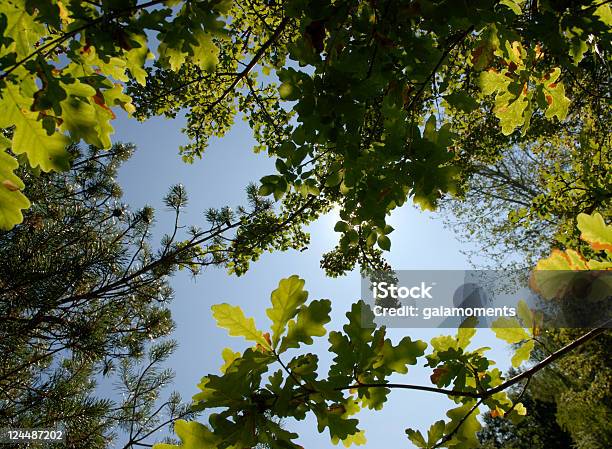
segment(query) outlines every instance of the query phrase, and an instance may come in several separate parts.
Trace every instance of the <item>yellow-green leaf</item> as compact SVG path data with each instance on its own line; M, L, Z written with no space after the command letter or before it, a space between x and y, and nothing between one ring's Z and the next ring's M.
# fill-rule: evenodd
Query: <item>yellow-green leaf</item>
M572 271L577 271L588 270L589 266L586 260L577 252L574 250L561 251L555 248L550 256L539 261L531 275L530 282L530 287L544 298L549 299L557 297L564 292L573 279Z
M192 61L204 71L214 71L218 63L219 50L212 40L212 36L200 29L198 29L194 36L198 44L192 47L193 51Z
M61 129L69 132L73 139L77 141L82 139L89 144L102 148L109 148L111 145L109 129L98 127L100 115L96 114L94 107L90 102L82 98L74 96L70 97L61 102L63 124L62 122Z
M528 360L535 345L534 340L529 340L519 347L515 352L511 360L512 366L518 368L524 361Z
M241 353L232 351L230 348L224 348L222 352L222 356L225 363L221 366L220 371L223 373L227 372L226 371L233 362L241 356Z
M500 4L502 4L506 6L512 10L516 15L521 15L522 13L521 5L526 1L524 0L500 0Z
M545 98L548 105L545 114L546 118L551 118L556 115L559 120L564 120L567 115L571 101L565 95L564 85L558 81L554 83L546 83L544 87Z
M477 433L482 427L477 418L479 412L478 407L470 413L476 401L471 401L450 410L445 414L452 420L446 423L445 433L456 431L455 435L448 443L448 447L452 447L469 448L478 447L478 442Z
M564 270L568 271L575 270L586 270L587 268L586 261L581 254L574 250L570 249L566 251L561 251L557 249L552 251L550 256L539 261L536 266L536 270Z
M267 309L266 314L272 321L271 329L272 331L272 346L276 348L280 339L286 328L287 322L294 317L299 307L306 302L308 294L303 288L305 282L296 275L294 275L288 278L282 279L279 283L278 288L273 291L271 295L271 299L272 307Z
M155 449L212 449L216 448L219 442L219 438L214 435L207 427L198 422L194 421L177 420L174 425L174 431L181 440L182 445L178 446L169 444L157 444L152 447Z
M270 345L266 340L262 332L257 329L253 318L246 318L241 308L237 306L232 306L226 303L211 306L213 314L218 326L227 330L230 336L241 336L247 340L255 342L270 350Z
M492 329L497 337L511 344L517 343L530 338L529 334L525 331L516 318L504 317L500 317L492 323Z
M582 213L577 216L578 228L581 232L581 239L586 241L596 250L601 250L612 251L612 225L606 225L606 224L601 214L597 213L590 215Z
M457 343L460 348L464 349L468 346L471 341L472 337L476 334L476 327L478 323L478 319L475 317L470 317L463 321L458 329L456 337Z
M521 126L525 121L524 113L529 103L526 97L521 93L515 98L509 92L496 96L496 105L494 109L494 113L500 120L503 135L509 135L517 128Z
M482 73L479 78L479 85L484 95L490 95L497 91L503 92L506 91L507 87L510 83L510 80L501 73L497 72L494 68Z
M523 418L527 413L527 410L522 403L518 402L514 407L512 411L505 416L514 424L518 424Z
M7 21L6 27L3 31L3 37L11 38L13 41L8 48L8 52L15 52L18 60L29 56L35 49L34 45L46 32L44 25L36 21L36 16L29 13L26 9L25 2L3 2L3 8L2 12L5 16Z
M22 180L14 174L14 170L18 167L18 163L15 158L5 152L6 148L10 145L10 141L2 135L0 135L0 229L4 230L8 230L18 223L22 222L23 218L21 211L30 207L30 203L27 198L21 191L24 187Z
M126 67L137 82L143 86L146 84L146 79L147 73L144 67L147 59L153 59L154 55L149 50L146 35L142 34L139 35L134 34L130 35L130 40L137 42L139 46L133 48L126 53Z
M16 154L26 153L30 164L34 167L39 166L44 171L49 171L53 170L60 171L66 170L70 167L69 160L69 155L66 150L66 146L70 144L70 139L66 136L58 132L48 135L41 122L32 118L22 121L15 129L12 142L12 151Z
M287 334L283 339L278 352L282 352L289 348L295 348L299 347L300 343L310 344L314 343L312 337L316 336L318 337L323 336L327 333L324 325L330 321L331 301L324 299L322 300L316 300L312 301L306 306L301 307L296 318L292 319L288 322L288 329Z
M526 302L526 301L521 299L518 304L517 310L517 314L519 318L523 323L524 327L531 328L533 325L533 313Z
M612 261L605 261L589 260L588 263L588 268L591 270L612 270Z
M69 166L69 156L66 148L70 141L67 136L57 132L49 135L38 118L38 113L30 111L32 100L27 98L21 93L21 89L35 91L36 87L33 83L23 83L22 87L17 86L8 82L2 93L3 97L0 101L0 108L2 112L0 116L0 127L15 126L11 147L14 154L26 154L32 167L40 166L43 171L59 170L67 170Z
M115 106L119 106L129 114L132 114L135 110L131 97L123 92L123 87L119 84L115 84L111 89L107 89L102 92L104 99L106 105L110 108Z

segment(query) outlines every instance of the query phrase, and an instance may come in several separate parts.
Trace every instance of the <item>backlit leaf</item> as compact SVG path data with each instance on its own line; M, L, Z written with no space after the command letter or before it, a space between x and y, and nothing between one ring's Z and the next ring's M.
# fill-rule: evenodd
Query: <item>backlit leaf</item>
M213 305L211 309L218 326L227 330L230 336L241 336L247 340L255 342L266 348L270 349L270 345L266 340L262 332L256 328L254 319L245 317L244 313L239 306L232 306L223 302L223 304Z
M225 363L221 366L220 371L224 374L228 368L234 361L235 360L241 356L241 353L232 351L230 348L225 348L222 352L222 357Z
M530 336L523 328L516 318L504 317L500 317L492 323L492 329L498 339L499 338L511 344L517 343L530 338Z
M512 357L511 361L513 368L518 368L524 361L528 360L535 345L535 340L529 340L523 344L517 349Z
M18 163L15 158L6 153L6 148L10 146L10 141L0 134L0 229L4 230L8 230L23 220L21 210L30 207L30 203L27 197L20 191L25 187L20 178L14 174L14 170L18 167Z
M591 215L582 213L577 216L578 228L581 232L580 238L588 242L595 250L604 250L612 252L612 225L606 225L604 220L600 213L595 213Z
M320 337L325 335L326 331L324 325L330 321L331 302L328 300L314 300L300 309L296 317L288 322L288 329L287 334L283 339L279 351L282 352L289 348L295 348L299 347L300 343L309 344L313 343L312 337Z
M267 309L266 314L272 321L271 329L272 331L272 347L276 348L280 339L286 328L287 322L295 316L299 307L304 304L309 294L303 289L304 285L304 280L299 278L296 274L288 278L282 279L279 283L278 288L273 291L271 295L271 299L272 307Z

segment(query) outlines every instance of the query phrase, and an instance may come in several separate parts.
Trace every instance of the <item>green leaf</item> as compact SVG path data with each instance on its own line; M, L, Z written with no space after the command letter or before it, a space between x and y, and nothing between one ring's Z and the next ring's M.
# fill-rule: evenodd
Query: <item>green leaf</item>
M10 141L0 134L0 229L5 230L9 230L15 225L22 222L23 218L21 211L30 207L30 203L27 197L21 191L24 187L22 180L14 174L14 170L18 167L18 163L15 158L6 153L5 149L10 145Z
M515 352L511 360L512 366L517 369L524 361L528 360L535 345L535 340L529 340L519 347Z
M268 370L269 364L276 360L273 354L269 352L263 352L258 348L248 348L241 356L237 358L227 367L225 372L222 376L212 375L204 376L198 386L201 391L192 397L200 409L241 405L244 398L252 393L254 383L259 383L262 374Z
M339 440L345 440L351 435L355 434L360 431L357 429L358 420L350 418L346 419L332 411L325 408L320 407L313 410L317 418L318 431L321 433L327 426L331 439L337 438Z
M382 410L384 404L387 400L388 395L391 390L387 388L361 388L358 393L361 401L362 407L366 407L372 410Z
M588 48L587 42L578 36L574 36L571 40L569 55L573 58L574 65L579 65L578 64L583 58L589 47Z
M378 237L377 241L378 245L381 249L386 251L390 251L391 246L391 242L389 238L385 235L382 235Z
M291 82L283 82L279 87L280 98L284 100L291 101L298 100L301 95L300 89Z
M511 344L518 343L522 341L527 340L530 338L529 334L525 331L516 318L500 317L492 323L492 329L497 338L501 339Z
M187 54L182 48L182 46L174 46L170 45L166 42L162 41L158 47L158 50L161 63L169 67L172 71L176 72L186 63Z
M211 35L198 28L194 36L198 43L192 47L193 51L192 61L203 70L210 72L214 71L219 61L218 57L219 55L219 49L214 43Z
M110 134L113 130L112 127L106 126L100 129L98 120L102 120L101 124L107 122L112 116L99 108L98 113L90 102L76 96L72 96L61 102L63 122L60 129L70 132L73 140L77 141L81 139L90 144L100 148L110 148L111 145Z
M459 91L460 92L453 92L443 97L451 106L462 111L466 112L470 112L478 108L479 104L472 96L470 96L463 92Z
M339 232L345 233L346 232L349 230L350 226L349 224L343 221L339 221L335 224L334 229L334 231Z
M271 194L275 191L276 185L274 184L263 184L259 187L258 191L258 195L261 196L267 196Z
M469 401L459 407L450 410L445 414L452 420L446 424L445 434L447 434L457 429L456 433L448 442L448 447L460 449L470 449L478 446L479 442L477 437L477 433L482 427L477 418L479 412L477 407L471 414L470 412L475 403L474 401Z
M334 187L341 183L341 182L343 178L342 174L340 170L336 170L332 172L331 172L325 181L325 186L328 187Z
M28 12L24 2L3 2L2 14L6 15L7 21L7 25L2 33L3 37L7 37L12 39L12 43L7 47L7 52L15 52L18 61L30 55L35 49L35 45L46 32L44 25L36 21L36 17Z
M442 420L440 420L431 425L428 431L428 446L433 447L437 441L443 437L445 428L445 422Z
M429 446L428 445L423 436L421 432L409 428L405 431L408 436L409 440L416 446L419 448L425 449Z
M305 281L294 275L280 281L277 289L272 292L271 297L272 307L267 309L266 314L272 321L271 329L272 331L272 347L276 348L281 337L285 330L288 321L295 316L299 307L307 301L308 293L303 289Z
M356 244L359 240L359 236L358 232L355 229L351 228L346 232L345 237L346 235L346 240L351 244Z
M266 340L262 332L257 329L253 318L246 318L242 309L238 306L232 306L224 302L223 304L213 305L211 309L218 326L227 330L230 336L241 336L247 340L256 342L267 349L271 349L270 345Z
M597 213L590 215L582 213L577 216L577 224L578 228L581 232L580 238L589 243L594 250L604 250L612 252L612 225L606 225L604 220L601 214Z
M279 351L282 352L289 348L298 348L300 343L309 344L313 343L312 337L320 337L326 335L326 330L324 325L330 321L331 301L327 300L316 300L311 302L306 306L301 307L295 319L289 320L287 334L283 339Z
M436 121L436 117L432 113L428 119L425 124L423 135L423 138L430 141L432 143L437 143Z
M126 67L130 72L132 76L141 86L145 86L147 73L144 67L147 60L155 58L148 47L147 38L145 34L130 34L130 40L135 42L139 46L134 46L132 49L125 53L125 57Z
M412 341L410 337L405 337L394 347L390 340L386 338L381 351L381 358L373 366L374 369L383 367L392 372L403 374L407 374L408 370L407 365L416 365L418 357L422 357L428 344L420 340Z
M362 300L352 304L350 311L345 314L349 321L349 323L344 325L343 329L352 343L360 346L370 342L372 339L374 327L376 327L374 321L374 315L370 307Z

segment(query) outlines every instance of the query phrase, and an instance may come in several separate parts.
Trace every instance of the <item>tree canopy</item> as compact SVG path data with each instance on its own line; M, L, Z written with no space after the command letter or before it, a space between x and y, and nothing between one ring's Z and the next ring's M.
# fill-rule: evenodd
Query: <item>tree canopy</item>
M16 127L10 149L15 155L26 154L28 163L43 170L66 169L68 162L64 148L70 140L81 140L103 148L110 146L112 107L121 107L141 118L159 114L174 116L182 107L187 109L186 133L193 141L180 150L187 161L202 154L210 137L225 135L239 110L250 123L261 148L277 159L278 173L263 178L261 192L282 198L290 211L303 208L311 213L302 220L310 220L335 202L342 206L341 247L344 253L376 252L373 248L388 249L390 242L384 222L385 215L410 197L425 208L433 207L442 193L456 191L458 160L517 141L519 133L527 138L531 122L547 125L565 119L570 109L569 88L580 104L607 95L600 90L610 43L610 6L604 2L493 1L333 2L236 2L224 1L76 2L47 0L42 2L7 2L2 13L6 20L2 46L2 96L7 112L4 126ZM5 228L20 220L18 210L28 206L18 180L6 176ZM485 132L486 148L466 148L465 141L476 130ZM330 272L344 271L331 254L326 263ZM157 58L152 65L146 62L151 55L157 42ZM366 251L356 251L357 241L363 241Z

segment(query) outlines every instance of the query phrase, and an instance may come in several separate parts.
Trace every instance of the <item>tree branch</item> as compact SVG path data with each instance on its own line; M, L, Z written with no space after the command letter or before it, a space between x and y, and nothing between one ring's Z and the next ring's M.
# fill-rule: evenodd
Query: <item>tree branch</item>
M236 76L229 86L225 89L219 97L213 101L203 113L204 114L210 113L218 104L222 102L225 98L237 85L242 79L246 77L259 61L270 47L279 37L289 22L289 18L285 17L277 27L272 35L258 50L250 61L241 72L237 72ZM211 74L205 74L207 75L197 77L182 84L166 92L165 95L175 93L189 86L202 80Z
M440 447L450 440L458 431L463 424L478 408L482 403L485 399L480 399L466 414L460 421L454 429L440 440L437 444L433 446L433 449Z
M458 396L476 398L480 398L483 394L476 392L460 391L419 385L409 384L387 383L360 383L342 387L338 387L333 390L338 391L365 388L378 388L401 389L424 391L452 396Z
M551 355L531 368L518 375L511 378L498 386L482 392L454 390L411 384L387 383L359 383L341 387L334 388L335 391L340 391L364 388L379 388L400 389L424 391L458 397L467 397L484 400L491 396L508 388L524 379L529 379L535 374L556 360L608 330L606 326L610 324L612 320L608 320L602 324L602 327L591 330Z
M460 43L474 30L474 26L472 25L459 36L449 47L445 49L442 55L433 69L426 80L422 83L420 88L415 94L406 108L406 110L410 110L429 84L445 60L453 49Z
M612 320L608 320L602 324L602 326L591 330L572 342L552 354L531 368L517 375L494 388L487 390L484 397L488 397L494 394L502 391L519 382L524 379L532 377L536 373L573 350L609 330L606 326L610 324Z

